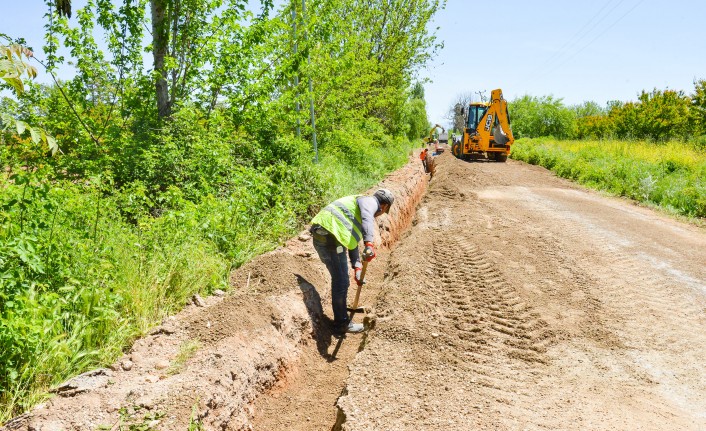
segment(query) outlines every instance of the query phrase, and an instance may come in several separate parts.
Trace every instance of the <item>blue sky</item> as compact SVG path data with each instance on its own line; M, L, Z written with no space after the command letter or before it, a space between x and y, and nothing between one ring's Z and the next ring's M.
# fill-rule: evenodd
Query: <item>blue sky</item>
M445 46L433 58L427 69L419 72L419 77L431 79L425 86L429 121L446 124L444 117L460 93L485 91L487 96L493 88L502 88L507 100L527 94L535 96L553 95L569 105L591 100L603 105L610 100L634 101L641 90L670 89L692 92L694 79L706 79L706 0L573 0L520 0L486 1L449 0L446 9L439 12L433 24L440 27L436 34ZM46 8L42 0L0 0L0 31L14 37L21 36L42 55L44 15ZM83 5L85 0L74 0L74 9ZM65 79L72 72L65 68L61 73Z
M444 116L460 93L486 90L486 96L494 88L502 88L505 98L511 100L525 94L536 96L554 95L570 105L592 100L603 106L610 100L634 101L641 90L672 89L692 93L694 79L706 79L706 0L582 0L578 1L552 0L513 0L481 2L477 1L449 0L446 9L439 13L434 24L440 27L437 34L445 46L433 60L430 68L419 75L432 80L424 86L429 121L445 124Z

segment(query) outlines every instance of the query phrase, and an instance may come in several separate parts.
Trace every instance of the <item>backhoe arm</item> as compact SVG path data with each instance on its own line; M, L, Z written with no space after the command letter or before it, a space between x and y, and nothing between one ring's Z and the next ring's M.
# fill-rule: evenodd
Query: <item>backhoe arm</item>
M496 89L491 92L491 104L478 124L476 137L472 140L488 143L493 129L496 123L500 126L508 147L514 142L514 137L512 133L508 111L507 102L503 97L501 89Z
M433 135L434 131L438 128L441 128L442 132L440 133L445 133L445 129L441 126L439 124L435 124L431 129L429 132L429 136L424 139L425 143L428 143L433 141L434 140Z

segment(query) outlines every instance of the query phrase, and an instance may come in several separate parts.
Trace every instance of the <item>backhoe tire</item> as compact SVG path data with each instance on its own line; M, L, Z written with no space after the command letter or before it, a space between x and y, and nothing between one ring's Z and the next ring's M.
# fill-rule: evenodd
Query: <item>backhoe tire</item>
M503 153L498 153L495 159L495 161L503 163L507 161L507 154Z
M459 142L452 144L452 153L455 157L460 158L460 155L461 145Z

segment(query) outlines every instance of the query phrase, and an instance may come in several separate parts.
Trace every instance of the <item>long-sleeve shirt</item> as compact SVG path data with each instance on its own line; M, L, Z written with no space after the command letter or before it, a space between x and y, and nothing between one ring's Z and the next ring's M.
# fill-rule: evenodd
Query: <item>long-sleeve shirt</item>
M374 233L375 213L380 210L380 206L376 198L371 196L361 196L357 198L357 203L360 209L361 214L363 241L366 242L373 242L374 238ZM360 260L358 246L348 252L351 265L354 269L362 267Z
M357 202L360 209L362 222L362 226L363 242L373 242L374 238L374 232L375 214L381 209L377 199L372 196L361 196L357 198Z

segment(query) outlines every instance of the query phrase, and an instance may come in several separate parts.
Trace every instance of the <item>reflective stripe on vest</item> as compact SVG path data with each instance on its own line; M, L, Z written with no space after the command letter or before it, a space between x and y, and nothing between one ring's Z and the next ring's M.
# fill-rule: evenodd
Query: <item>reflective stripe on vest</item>
M341 198L328 205L317 214L312 221L312 224L318 224L328 231L343 245L351 250L356 248L362 237L362 220L359 208L356 201L360 195L354 195Z

